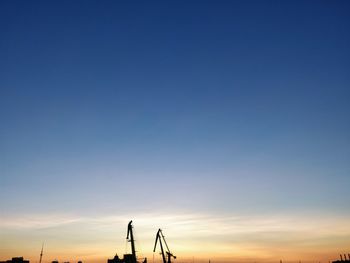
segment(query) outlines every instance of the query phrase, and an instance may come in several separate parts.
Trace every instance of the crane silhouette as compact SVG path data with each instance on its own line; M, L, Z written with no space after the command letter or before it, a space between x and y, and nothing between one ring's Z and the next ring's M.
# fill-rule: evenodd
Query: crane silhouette
M160 250L161 248L161 253L163 261L163 263L171 263L171 258L177 259L176 258L176 256L175 256L171 253L164 236L161 229L159 229L156 235L155 243L153 252L155 252L158 240L159 240ZM164 252L164 250L162 240L163 240L167 250ZM167 260L165 254L166 252L167 258Z

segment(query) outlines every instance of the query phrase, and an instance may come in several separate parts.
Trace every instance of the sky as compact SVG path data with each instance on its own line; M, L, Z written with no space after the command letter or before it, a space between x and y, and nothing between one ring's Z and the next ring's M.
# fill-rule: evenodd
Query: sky
M160 263L159 253L151 253L157 228L162 228L170 246L179 263L198 261L226 262L291 261L327 262L338 257L339 253L350 253L350 231L349 191L350 183L350 22L349 1L27 1L0 1L0 260L23 255L33 263L38 262L41 245L45 243L43 262L51 262L54 258L63 261L105 262L117 253L121 255L129 250L125 242L127 222L134 220L138 253Z

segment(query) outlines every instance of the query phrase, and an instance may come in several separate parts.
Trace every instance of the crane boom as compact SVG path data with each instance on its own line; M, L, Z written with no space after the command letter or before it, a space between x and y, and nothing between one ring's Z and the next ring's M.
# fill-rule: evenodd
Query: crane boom
M160 233L162 237L162 239L163 239L166 246L168 252L170 253L170 250L168 246L164 236L161 230Z
M176 258L176 256L175 256L171 253L164 236L161 229L159 229L156 235L156 238L153 252L155 252L157 244L158 239L159 241L160 246L161 250L161 253L163 261L163 263L171 263L171 258L172 256L175 260ZM163 240L166 246L167 251L164 253L163 244L162 245L162 240ZM165 253L167 254L167 259L166 261Z
M132 258L133 263L136 263L136 254L134 238L133 234L132 225L132 220L131 220L128 225L127 235L127 239L129 239L129 235L130 235L130 239L129 241L131 242Z
M159 229L156 235L155 245L154 248L153 252L155 252L158 239L159 241L160 246L161 250L161 253L163 261L163 263L167 263L166 260L163 247L161 238L160 233L161 233L161 229Z

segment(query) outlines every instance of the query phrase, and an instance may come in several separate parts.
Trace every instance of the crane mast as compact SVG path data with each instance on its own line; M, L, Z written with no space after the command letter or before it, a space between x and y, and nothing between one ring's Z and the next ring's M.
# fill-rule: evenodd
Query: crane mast
M166 260L163 247L160 234L161 230L162 229L159 229L156 235L156 238L153 252L155 252L157 244L158 239L159 241L160 246L161 250L161 253L163 261L163 263L166 263Z
M155 252L157 244L158 239L159 241L160 246L161 250L161 253L163 261L163 263L171 263L171 260L172 256L175 260L176 258L176 256L175 256L171 253L164 236L161 229L159 229L156 235L156 238L153 252ZM162 240L163 240L166 247L167 251L166 250L164 254L164 250ZM165 253L167 256L167 261L165 255Z
M136 263L136 254L134 238L133 234L132 225L132 220L131 220L128 225L127 236L127 238L128 240L130 235L130 239L129 241L131 242L132 258L132 263Z

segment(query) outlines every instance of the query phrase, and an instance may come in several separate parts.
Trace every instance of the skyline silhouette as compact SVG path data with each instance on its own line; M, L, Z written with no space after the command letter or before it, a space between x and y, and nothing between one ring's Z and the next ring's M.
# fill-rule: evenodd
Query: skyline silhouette
M136 241L134 238L134 226L132 225L133 221L132 220L127 224L127 229L126 244L130 243L130 253L125 252L124 256L119 258L118 251L112 259L108 259L106 263L147 263L147 257L138 257L136 247L135 245ZM162 257L162 263L171 263L172 259L176 261L177 257L171 253L162 230L158 229L156 236L153 250L153 254L152 263L159 262L155 258L155 254L158 243L159 245L160 254ZM30 261L26 260L22 257L12 257L11 260L0 261L0 263L30 263ZM340 260L333 260L332 263L346 263L350 262L350 253L339 254ZM44 247L44 242L41 247L39 263L41 263L43 255ZM187 262L186 257L181 260L180 258L180 262L185 263ZM58 263L60 262L56 259L51 261L51 263ZM77 263L83 263L79 259ZM194 257L192 257L192 262L194 263ZM70 263L70 261L66 261L63 263ZM203 259L199 261L203 263ZM209 258L209 263L212 261ZM284 261L280 260L280 263ZM288 262L294 262L293 260ZM298 262L301 263L301 260ZM312 260L311 262L316 260ZM125 248L126 251L128 250Z
M171 258L172 263L227 263L282 262L329 263L350 250L350 195L350 84L350 2L341 0L331 1L213 1L73 1L43 1L3 0L0 4L0 261L22 256L32 263L40 263L40 250L45 242L41 263L49 263L56 259L61 262L105 263L116 255L132 254L125 242L125 226L132 219L136 226L135 237L138 256L153 260L154 235L161 227L171 250L163 250L165 258L173 251L177 259ZM155 252L155 261L164 263L163 257Z

